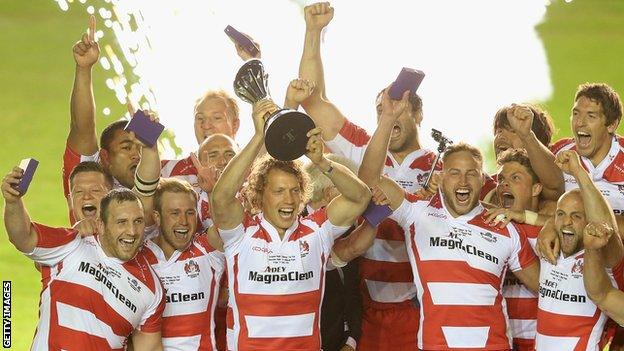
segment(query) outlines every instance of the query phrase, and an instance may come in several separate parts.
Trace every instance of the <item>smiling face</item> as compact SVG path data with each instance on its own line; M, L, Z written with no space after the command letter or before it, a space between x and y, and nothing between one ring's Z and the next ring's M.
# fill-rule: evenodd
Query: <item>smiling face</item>
M302 205L302 192L301 185L295 175L276 168L270 170L267 176L267 182L261 197L262 211L266 220L274 226L282 236L288 228L292 226Z
M568 192L561 196L557 204L557 208L555 214L555 228L559 237L561 250L565 257L575 254L583 248L583 231L587 223L582 199L579 191L577 189Z
M134 257L143 243L143 239L145 224L143 209L141 202L137 199L131 200L122 200L120 202L114 198L109 204L105 212L106 214L103 220L103 232L101 236L101 243L103 251L110 257L115 257L123 261L128 261Z
M100 201L110 189L110 187L105 177L102 173L93 171L76 173L71 182L71 187L70 196L71 208L74 214L76 222L87 218L94 219L99 216Z
M579 155L589 158L594 165L596 165L605 158L611 146L611 139L612 135L615 131L617 125L615 122L610 125L606 125L607 121L602 107L600 103L585 96L580 96L575 102L572 112L571 121L571 126Z
M444 169L442 180L442 189L445 203L450 214L455 217L468 213L477 206L483 182L482 169L482 164L468 151L457 151L445 157L443 165Z
M175 250L182 251L188 247L196 232L197 228L197 221L196 200L194 196L186 192L173 192L167 191L162 194L160 202L161 209L154 211L154 216L156 223L160 229L160 240L157 242L167 257L170 257Z
M219 97L209 97L202 100L196 105L195 110L194 128L197 141L199 144L209 136L218 133L224 134L234 139L239 126L239 119L232 115L233 113L227 104L225 100Z

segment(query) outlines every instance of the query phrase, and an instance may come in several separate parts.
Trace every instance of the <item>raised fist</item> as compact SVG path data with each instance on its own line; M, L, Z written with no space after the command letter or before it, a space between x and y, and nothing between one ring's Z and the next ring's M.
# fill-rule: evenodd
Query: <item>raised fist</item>
M261 59L261 49L259 43L255 41L252 37L244 33L240 32L243 35L249 39L254 45L258 50L257 54L256 55L252 55L251 53L246 50L233 39L230 36L230 40L234 43L238 56L244 61L247 61L251 59Z
M307 133L308 141L306 147L306 155L314 164L318 165L324 158L323 153L324 147L323 142L321 138L321 133L322 131L320 127L316 127Z
M303 79L298 78L291 81L287 89L286 96L286 100L291 104L301 105L301 103L311 96L314 90L315 86L314 82Z
M583 241L585 249L600 249L606 245L611 237L615 231L611 226L605 223L599 222L590 222L585 226L583 233Z
M524 105L519 105L513 104L507 111L507 119L512 130L522 139L530 135L531 130L534 116L533 112L528 106Z
M306 24L306 28L309 30L320 30L324 28L332 20L334 13L334 9L330 6L329 2L321 2L304 7L304 13Z
M76 63L79 67L88 68L92 67L97 62L100 52L99 44L95 41L96 23L95 15L90 15L88 32L83 34L81 40L74 44L73 49L73 53Z
M569 150L559 152L556 156L555 164L564 172L569 175L576 176L579 172L583 171L580 160L578 155L575 151Z

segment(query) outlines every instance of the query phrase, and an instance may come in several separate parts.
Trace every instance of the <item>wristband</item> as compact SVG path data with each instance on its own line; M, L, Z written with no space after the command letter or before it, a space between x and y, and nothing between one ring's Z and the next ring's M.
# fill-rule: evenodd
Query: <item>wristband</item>
M329 167L327 171L321 170L321 171L325 176L329 176L332 173L334 168L333 167L331 163L329 163Z
M525 219L525 223L528 224L532 225L536 225L536 224L538 220L538 213L532 211L526 210L524 211Z
M153 196L157 188L160 178L160 177L152 181L146 181L140 178L136 172L134 182L135 186L134 189L136 189L138 193L146 197Z

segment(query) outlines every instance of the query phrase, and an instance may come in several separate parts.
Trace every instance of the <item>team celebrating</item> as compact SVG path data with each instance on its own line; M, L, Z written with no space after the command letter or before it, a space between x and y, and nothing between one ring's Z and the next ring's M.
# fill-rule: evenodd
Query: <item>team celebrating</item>
M42 277L38 323L31 350L323 350L327 351L428 350L555 351L624 350L624 188L624 140L616 134L623 113L619 95L607 83L581 83L572 101L570 122L574 137L553 142L553 119L538 106L520 103L502 107L493 118L494 147L498 167L495 174L484 174L481 150L462 141L448 146L436 163L436 153L421 147L422 100L413 89L406 91L399 100L390 97L389 86L380 90L376 100L376 128L372 136L349 120L326 94L321 49L322 30L333 20L334 10L328 2L305 6L305 36L298 77L289 83L283 107L295 110L302 108L316 124L307 134L306 161L282 161L269 156L264 148L267 117L282 109L268 97L252 104L253 137L241 148L235 139L240 126L238 102L225 91L208 91L195 102L193 123L198 147L188 158L163 161L156 145L150 146L126 128L127 120L112 122L97 136L92 70L101 53L95 38L95 16L73 50L76 69L71 96L69 132L63 157L62 182L68 206L68 226L56 228L31 220L19 185L25 170L15 166L3 179L4 221L11 244L34 262ZM235 43L238 55L245 61L261 56ZM159 120L155 113L144 111L153 123Z

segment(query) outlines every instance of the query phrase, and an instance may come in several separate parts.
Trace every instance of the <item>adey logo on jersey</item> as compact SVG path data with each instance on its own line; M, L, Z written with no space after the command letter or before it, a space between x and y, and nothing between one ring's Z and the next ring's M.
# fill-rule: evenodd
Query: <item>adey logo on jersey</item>
M188 277L193 278L197 277L198 276L200 272L200 268L198 264L192 260L188 260L190 261L186 263L184 267L184 270Z
M139 292L141 291L141 287L138 282L137 279L133 278L127 277L128 282L131 288L137 292Z

